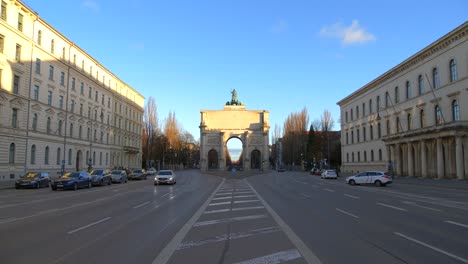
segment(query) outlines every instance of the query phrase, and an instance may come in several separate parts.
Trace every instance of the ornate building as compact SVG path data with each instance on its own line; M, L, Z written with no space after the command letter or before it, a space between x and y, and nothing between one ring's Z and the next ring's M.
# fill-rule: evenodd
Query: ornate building
M342 172L355 172L369 170L389 170L399 176L415 176L422 177L468 179L468 34L468 21L393 68L337 103L341 110L342 152Z
M31 9L20 1L1 1L0 12L0 147L0 180L14 179L28 171L47 171L55 175L63 169L67 171L85 169L89 166L96 167L141 167L141 157L142 120L144 97L104 67L97 61L41 18Z

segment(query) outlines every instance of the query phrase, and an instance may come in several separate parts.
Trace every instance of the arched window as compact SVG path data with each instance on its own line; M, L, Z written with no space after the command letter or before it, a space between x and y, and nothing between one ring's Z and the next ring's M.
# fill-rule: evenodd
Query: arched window
M56 161L56 165L60 165L61 157L61 148L59 148L61 147L57 148Z
M9 162L10 164L14 164L15 162L15 154L16 150L15 147L15 143L11 143L9 149Z
M35 164L36 152L36 146L34 145L32 145L31 150L31 155L30 160L31 164Z
M420 128L424 128L426 126L425 113L423 109L421 109L420 112Z
M46 146L44 156L44 163L45 165L49 165L49 148L50 147Z
M37 130L37 127L38 117L37 113L34 113L32 123L32 128L33 130Z
M424 92L424 80L421 74L420 76L419 74L418 79L418 87L419 95L422 95Z
M41 45L42 41L42 32L40 29L38 32L37 41L38 45Z
M450 81L452 82L457 81L457 74L456 63L455 59L451 59L450 62Z
M434 89L438 89L439 87L439 76L437 68L434 68L432 72L433 82L433 87Z
M436 125L441 125L442 123L442 115L441 110L439 105L436 105L435 108L435 121Z
M68 154L68 165L72 165L72 149L69 149Z
M395 104L399 103L399 88L397 85L394 90L395 94Z
M51 128L51 118L49 117L48 116L46 126L46 130L47 134L50 134Z
M409 81L406 81L406 99L410 99L411 97L411 86Z
M453 121L458 121L460 120L459 113L459 105L457 101L458 100L453 100L452 105L452 111Z
M407 118L407 129L410 130L412 129L412 117L411 113L408 113Z

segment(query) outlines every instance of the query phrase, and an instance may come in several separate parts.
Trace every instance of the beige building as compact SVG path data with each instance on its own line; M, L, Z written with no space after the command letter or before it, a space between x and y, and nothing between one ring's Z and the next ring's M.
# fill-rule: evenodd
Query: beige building
M141 167L141 157L142 120L144 97L104 67L97 61L42 19L31 9L19 1L1 1L0 13L0 180L14 179L28 171L48 171L55 175L60 171L63 162L66 171L87 169L89 161L93 167L113 167L118 166Z
M410 176L438 178L468 179L468 21L449 33L337 103L341 110L342 152L342 171L355 173L359 171L376 170L393 171L396 176Z

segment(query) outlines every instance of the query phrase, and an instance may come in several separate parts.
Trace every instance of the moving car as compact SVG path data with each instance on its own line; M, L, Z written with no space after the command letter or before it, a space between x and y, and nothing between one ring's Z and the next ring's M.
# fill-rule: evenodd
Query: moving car
M176 174L171 170L159 170L154 180L154 185L157 185L165 183L166 184L176 184Z
M111 173L111 177L112 183L127 183L128 179L128 178L127 174L125 170L113 170Z
M335 170L324 170L321 175L321 178L326 179L337 179L337 174Z
M102 186L105 185L110 185L112 182L111 175L111 171L107 169L93 169L90 173L90 175L92 183L93 186L98 185Z
M49 174L48 172L29 172L24 176L16 181L15 183L15 187L16 189L25 188L34 188L49 187L50 183L50 179Z
M131 180L145 180L147 179L147 175L145 171L141 169L135 169L128 175L128 179Z
M146 171L146 175L148 175L152 176L156 174L157 172L155 168L150 168Z
M90 188L92 187L91 177L90 177L88 172L86 171L81 171L77 172L71 172L67 173L60 177L56 180L52 181L51 186L52 190L62 189L66 190L67 189L77 190L77 189L85 187Z
M351 185L362 184L373 184L379 187L387 185L392 183L392 177L388 176L386 172L380 171L366 171L353 176L348 177L346 178L346 182Z

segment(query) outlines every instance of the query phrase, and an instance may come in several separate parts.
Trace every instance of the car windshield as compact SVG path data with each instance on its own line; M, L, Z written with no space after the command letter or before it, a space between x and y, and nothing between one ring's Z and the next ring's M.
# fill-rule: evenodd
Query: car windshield
M115 170L117 171L112 171L112 173L110 174L116 175L120 175L121 173L121 171L119 170Z
M142 173L142 170L140 169L136 169L138 170L133 170L133 173Z
M103 170L96 170L98 169L94 170L91 172L91 175L101 175L103 172Z
M36 172L31 172L27 174L23 177L26 178L33 178L37 177L38 173Z
M158 175L172 175L172 172L170 171L160 171L159 170Z

